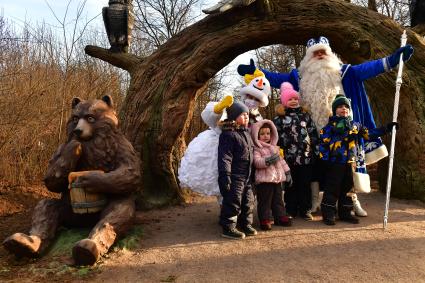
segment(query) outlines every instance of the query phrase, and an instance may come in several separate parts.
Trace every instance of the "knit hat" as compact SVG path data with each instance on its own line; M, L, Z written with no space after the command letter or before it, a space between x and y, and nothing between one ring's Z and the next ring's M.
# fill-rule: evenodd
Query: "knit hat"
M280 87L280 98L282 105L286 107L287 106L287 102L292 98L296 98L299 100L300 98L298 92L294 90L294 89L291 83L285 82L283 82Z
M227 117L228 120L236 120L243 112L249 113L249 110L247 106L241 102L237 101L235 101L231 106L226 109Z
M351 101L346 96L342 94L338 94L335 98L333 102L332 103L332 109L333 115L336 115L336 111L337 107L343 105L347 105L350 110L351 110Z

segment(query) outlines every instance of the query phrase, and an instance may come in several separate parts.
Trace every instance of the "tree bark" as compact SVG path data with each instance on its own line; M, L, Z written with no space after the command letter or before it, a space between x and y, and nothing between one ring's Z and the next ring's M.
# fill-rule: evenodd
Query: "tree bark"
M303 45L310 37L324 35L329 38L333 49L343 60L353 64L386 56L398 48L402 31L401 27L391 19L367 9L338 0L296 0L292 1L270 0L266 9L260 0L249 6L209 16L187 28L162 45L155 53L131 67L123 67L131 73L130 87L120 114L123 131L141 155L143 171L142 199L145 207L158 206L184 200L184 194L178 183L177 172L179 161L185 149L184 136L192 116L196 97L201 93L206 82L216 73L241 53L270 44ZM425 48L422 39L412 31L408 31L408 42L414 46L415 54L405 66L399 114L400 129L397 133L397 138L392 195L425 200L425 191L423 187L425 180L425 139L424 128L425 112L424 107L425 93ZM396 74L392 72L367 81L367 89L378 125L390 121L392 117ZM381 187L385 188L386 170L381 170ZM99 58L92 49L92 55Z

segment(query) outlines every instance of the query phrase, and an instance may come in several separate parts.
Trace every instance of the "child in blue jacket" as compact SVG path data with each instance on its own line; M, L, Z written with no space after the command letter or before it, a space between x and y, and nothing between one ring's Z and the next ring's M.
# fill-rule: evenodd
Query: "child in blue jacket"
M351 106L350 100L343 95L338 94L332 104L333 117L330 117L328 124L320 131L319 157L324 161L325 166L324 195L321 205L321 209L324 223L328 225L335 225L335 218L337 210L338 212L339 220L355 224L359 223L358 218L352 216L353 202L351 197L346 195L353 187L353 167L356 161L358 144L362 143L362 139L367 140L379 137L392 130L392 126L397 126L397 123L393 122L389 123L386 127L382 127L369 130L359 123L353 122L350 116ZM336 204L338 201L338 209Z
M247 106L240 102L234 102L231 106L226 109L227 117L222 126L222 132L219 137L218 154L218 180L220 192L223 198L220 216L220 224L223 229L222 236L227 238L236 239L243 239L247 236L253 236L258 233L252 226L254 202L254 197L251 186L252 180L253 149L254 145L250 134L248 130L249 116L249 110ZM236 228L238 222L242 231Z

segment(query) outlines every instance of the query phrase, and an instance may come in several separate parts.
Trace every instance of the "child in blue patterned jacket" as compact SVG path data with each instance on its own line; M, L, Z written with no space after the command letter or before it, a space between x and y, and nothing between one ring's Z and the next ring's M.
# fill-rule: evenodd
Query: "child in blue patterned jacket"
M351 215L351 211L353 207L352 198L347 195L353 187L353 165L355 164L357 155L357 145L362 142L362 139L367 140L379 137L392 130L394 126L399 126L394 122L388 123L386 127L382 127L369 130L359 123L352 121L350 114L351 108L351 101L343 95L338 94L332 104L332 110L334 116L330 117L328 124L320 131L319 157L324 161L325 166L324 195L321 205L321 209L324 223L328 225L335 225L335 217L337 210L336 204L338 201L338 215L340 220L355 224L359 223L359 219Z

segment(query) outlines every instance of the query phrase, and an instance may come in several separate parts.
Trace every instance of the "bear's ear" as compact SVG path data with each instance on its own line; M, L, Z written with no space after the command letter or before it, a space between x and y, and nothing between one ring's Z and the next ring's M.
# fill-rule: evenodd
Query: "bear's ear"
M82 101L79 97L74 97L72 100L72 108L73 110L76 106L77 105Z
M111 96L109 95L105 95L100 99L103 101L110 107L113 108L113 101Z

